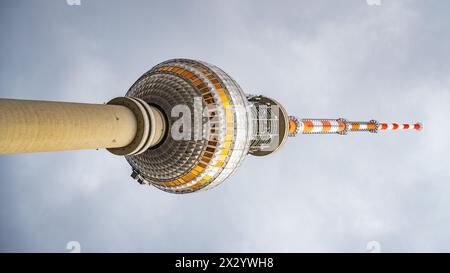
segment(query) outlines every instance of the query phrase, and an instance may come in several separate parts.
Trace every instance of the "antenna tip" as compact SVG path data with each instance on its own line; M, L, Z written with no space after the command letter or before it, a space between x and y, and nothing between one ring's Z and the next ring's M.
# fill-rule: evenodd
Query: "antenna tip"
M414 129L415 129L419 131L421 131L423 128L423 124L420 122L416 122L414 125Z

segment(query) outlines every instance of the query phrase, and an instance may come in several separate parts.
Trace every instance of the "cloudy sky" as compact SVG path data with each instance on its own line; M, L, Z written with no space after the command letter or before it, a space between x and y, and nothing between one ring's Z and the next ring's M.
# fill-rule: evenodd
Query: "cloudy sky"
M265 158L248 157L234 176L212 191L183 195L175 195L135 183L129 176L131 170L124 158L114 156L105 151L78 151L0 156L0 251L65 252L68 241L79 241L82 251L173 252L213 251L252 252L366 252L369 241L377 241L383 252L400 251L450 251L450 150L448 118L450 113L450 1L381 0L381 6L369 6L365 0L328 1L131 1L81 0L81 6L68 6L66 0L28 1L0 1L0 97L99 103L123 94L140 75L161 61L178 57L200 59L217 65L234 77L246 92L274 97L292 114L302 117L344 118L360 120L423 122L423 132L388 132L376 135L308 135L289 140L280 152Z

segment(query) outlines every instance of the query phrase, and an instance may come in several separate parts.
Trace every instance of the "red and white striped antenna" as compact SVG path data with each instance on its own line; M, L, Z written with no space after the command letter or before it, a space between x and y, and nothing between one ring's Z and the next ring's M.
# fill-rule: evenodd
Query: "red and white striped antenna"
M362 122L358 121L348 121L342 118L336 119L299 119L294 116L289 116L289 136L293 137L299 134L338 134L345 135L350 132L364 132L377 133L381 131L394 130L421 130L423 127L421 123L387 123L383 122L381 123L375 120L365 121Z

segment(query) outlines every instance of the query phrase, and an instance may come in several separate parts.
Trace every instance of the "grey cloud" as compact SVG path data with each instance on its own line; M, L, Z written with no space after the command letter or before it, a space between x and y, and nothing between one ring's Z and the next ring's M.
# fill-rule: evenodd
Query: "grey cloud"
M384 121L423 121L425 128L422 132L397 132L374 135L322 136L301 136L289 140L285 148L269 158L247 158L233 177L212 191L184 196L167 194L154 188L140 186L129 178L130 169L125 160L102 151L83 151L0 156L0 251L65 251L66 242L75 240L81 243L82 251L239 251L340 251L365 252L368 241L379 241L383 251L450 251L448 234L450 177L447 118L449 100L449 3L442 1L383 1L382 7L369 7L362 1L238 1L128 1L83 0L80 7L67 6L64 1L2 1L0 9L0 97L61 100L99 103L123 94L140 75L157 63L169 58L184 57L199 59L218 65L233 76L247 92L264 94L280 100L290 113L303 117L343 117L351 119L378 119Z

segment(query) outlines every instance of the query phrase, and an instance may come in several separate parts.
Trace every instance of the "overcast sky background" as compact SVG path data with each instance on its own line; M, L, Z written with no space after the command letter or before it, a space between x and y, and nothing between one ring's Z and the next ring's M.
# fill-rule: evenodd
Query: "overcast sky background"
M361 120L423 122L423 132L388 132L375 135L307 135L288 140L284 149L272 156L264 158L247 157L238 171L219 187L211 191L184 195L169 194L149 186L141 186L129 177L131 170L124 158L114 156L105 151L78 151L0 156L0 251L66 252L67 241L80 241L82 251L179 252L190 251L275 252L340 251L349 252L365 252L368 241L379 241L382 251L450 251L450 132L448 120L450 112L450 1L382 1L382 6L368 6L365 0L324 1L127 1L81 0L81 6L68 6L65 0L31 1L0 1L0 97L99 103L124 94L139 76L161 61L179 57L198 59L217 65L233 76L246 92L270 96L281 102L289 113L300 117L343 118Z

